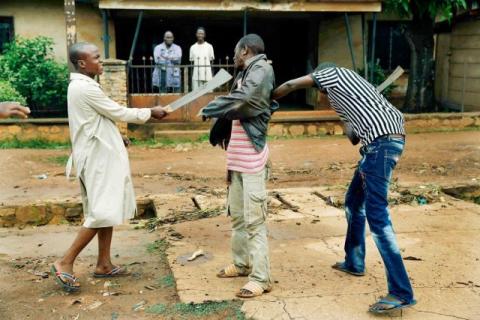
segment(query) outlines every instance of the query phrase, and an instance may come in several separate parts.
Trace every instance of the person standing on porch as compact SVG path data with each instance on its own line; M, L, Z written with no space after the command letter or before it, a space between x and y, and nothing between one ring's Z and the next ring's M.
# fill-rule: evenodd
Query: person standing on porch
M248 276L249 281L235 294L240 298L249 298L262 295L272 289L267 231L267 198L266 183L268 176L268 167L269 149L267 143L268 124L274 111L278 109L278 104L271 99L271 93L275 85L274 68L267 62L263 41L257 34L249 34L240 39L235 48L234 60L235 68L241 71L236 78L231 91L228 95L216 98L200 111L203 118L215 118L216 121L210 132L210 141L214 146L218 144L227 150L227 165L229 186L227 211L232 221L232 263L220 270L217 276L223 278Z
M152 79L152 85L155 92L166 93L172 93L180 92L181 86L181 69L175 65L181 64L182 55L182 51L181 47L173 43L174 39L174 35L170 30L164 33L164 42L158 45L154 49L154 55L155 67Z
M334 264L331 268L355 276L365 276L365 240L366 222L368 222L372 236L384 262L389 293L370 306L369 312L382 313L405 308L416 304L412 287L397 242L388 207L388 190L393 171L403 152L405 144L404 116L371 84L355 72L346 68L338 67L332 63L326 62L319 65L312 74L288 81L273 91L273 99L278 99L296 90L315 87L327 95L331 106L345 123L353 132L351 140L359 139L363 145L360 149L361 157L345 198L345 207L347 223L347 232L345 242L345 260Z
M192 90L195 90L199 87L207 82L212 79L212 73L211 64L214 59L214 51L213 46L209 43L205 41L206 36L206 32L203 27L199 27L196 32L197 42L190 47L190 60L194 65L192 77Z
M104 72L98 48L91 43L76 43L70 48L69 57L76 70L71 73L67 96L69 125L72 147L72 154L67 165L66 174L68 178L74 163L76 170L76 175L80 183L83 205L84 223L72 244L63 257L55 261L51 267L53 278L66 292L75 292L80 290L80 284L73 272L74 263L80 253L97 234L98 238L98 260L91 276L98 278L109 278L128 275L127 270L112 263L110 253L113 230L113 226L121 224L126 220L133 218L136 211L136 201L132 181L128 156L122 137L115 123L117 121L142 124L152 118L161 119L167 115L162 106L140 109L123 107L107 97L94 78Z

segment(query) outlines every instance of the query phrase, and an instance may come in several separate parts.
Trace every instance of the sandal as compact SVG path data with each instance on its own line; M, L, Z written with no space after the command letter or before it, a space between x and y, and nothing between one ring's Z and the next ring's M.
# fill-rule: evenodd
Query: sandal
M105 274L102 274L94 272L93 275L94 278L106 278L121 277L128 276L130 275L130 271L129 273L128 270L120 266L116 266L109 272Z
M54 265L51 266L51 271L52 275L57 283L61 286L63 290L70 293L73 292L78 292L80 289L80 285L76 285L78 280L74 275L64 272L59 272Z
M365 274L365 272L358 272L352 271L350 270L346 267L344 262L338 262L331 266L331 267L336 270L350 274L356 276L364 276Z
M217 273L217 277L222 278L242 277L248 276L248 274L242 273L240 273L240 272L234 264L231 264L225 267Z
M410 307L416 304L417 302L414 298L411 302L407 303L392 295L389 294L385 297L383 297L374 304L370 306L369 311L370 312L374 313L379 314L390 312L395 310L399 310L405 308Z
M236 293L236 296L240 298L251 298L255 297L260 296L264 293L267 293L272 291L272 286L270 285L265 289L258 284L258 283L251 281L248 282L248 283L241 288L239 292Z

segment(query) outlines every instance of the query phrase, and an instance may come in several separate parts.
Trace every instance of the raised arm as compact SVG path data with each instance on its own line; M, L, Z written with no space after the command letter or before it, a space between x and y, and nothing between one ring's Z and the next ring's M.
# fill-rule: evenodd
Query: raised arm
M314 87L315 83L311 75L307 75L302 77L290 80L284 83L278 87L273 91L272 98L276 100L281 98L296 90Z

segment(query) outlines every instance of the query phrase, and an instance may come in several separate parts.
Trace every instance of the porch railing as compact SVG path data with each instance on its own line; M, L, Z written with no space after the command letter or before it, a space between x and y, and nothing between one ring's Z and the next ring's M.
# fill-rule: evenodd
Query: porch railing
M234 76L234 65L229 62L228 56L224 63L220 60L216 63L208 64L198 61L197 64L188 64L184 65L174 64L155 64L152 57L142 57L142 64L128 64L128 94L180 94L187 93L193 90L196 84L200 85L202 83L195 82L201 80L209 79L209 72L213 76L222 68L226 70ZM233 80L220 87L214 90L216 92L225 92L230 90Z

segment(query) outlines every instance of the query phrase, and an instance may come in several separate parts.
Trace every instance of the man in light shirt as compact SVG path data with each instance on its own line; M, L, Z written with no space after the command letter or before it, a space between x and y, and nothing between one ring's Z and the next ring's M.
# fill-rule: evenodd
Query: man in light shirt
M209 43L205 41L206 33L204 27L199 27L196 32L197 42L190 47L190 60L194 65L192 77L192 90L196 90L200 86L212 79L211 63L214 59L214 53L213 46Z
M54 262L51 268L55 280L66 292L75 292L80 289L80 285L73 272L74 263L78 255L94 237L98 235L98 260L92 274L94 278L108 278L129 275L125 269L112 263L110 255L113 227L133 217L136 211L136 202L130 170L128 154L115 121L143 124L151 118L160 119L167 115L161 106L139 109L122 107L107 97L94 78L104 72L98 48L91 43L77 43L71 47L69 54L70 60L77 70L71 74L67 97L69 125L72 145L72 154L67 165L67 178L74 163L81 188L84 216L84 223L72 244L63 257Z

